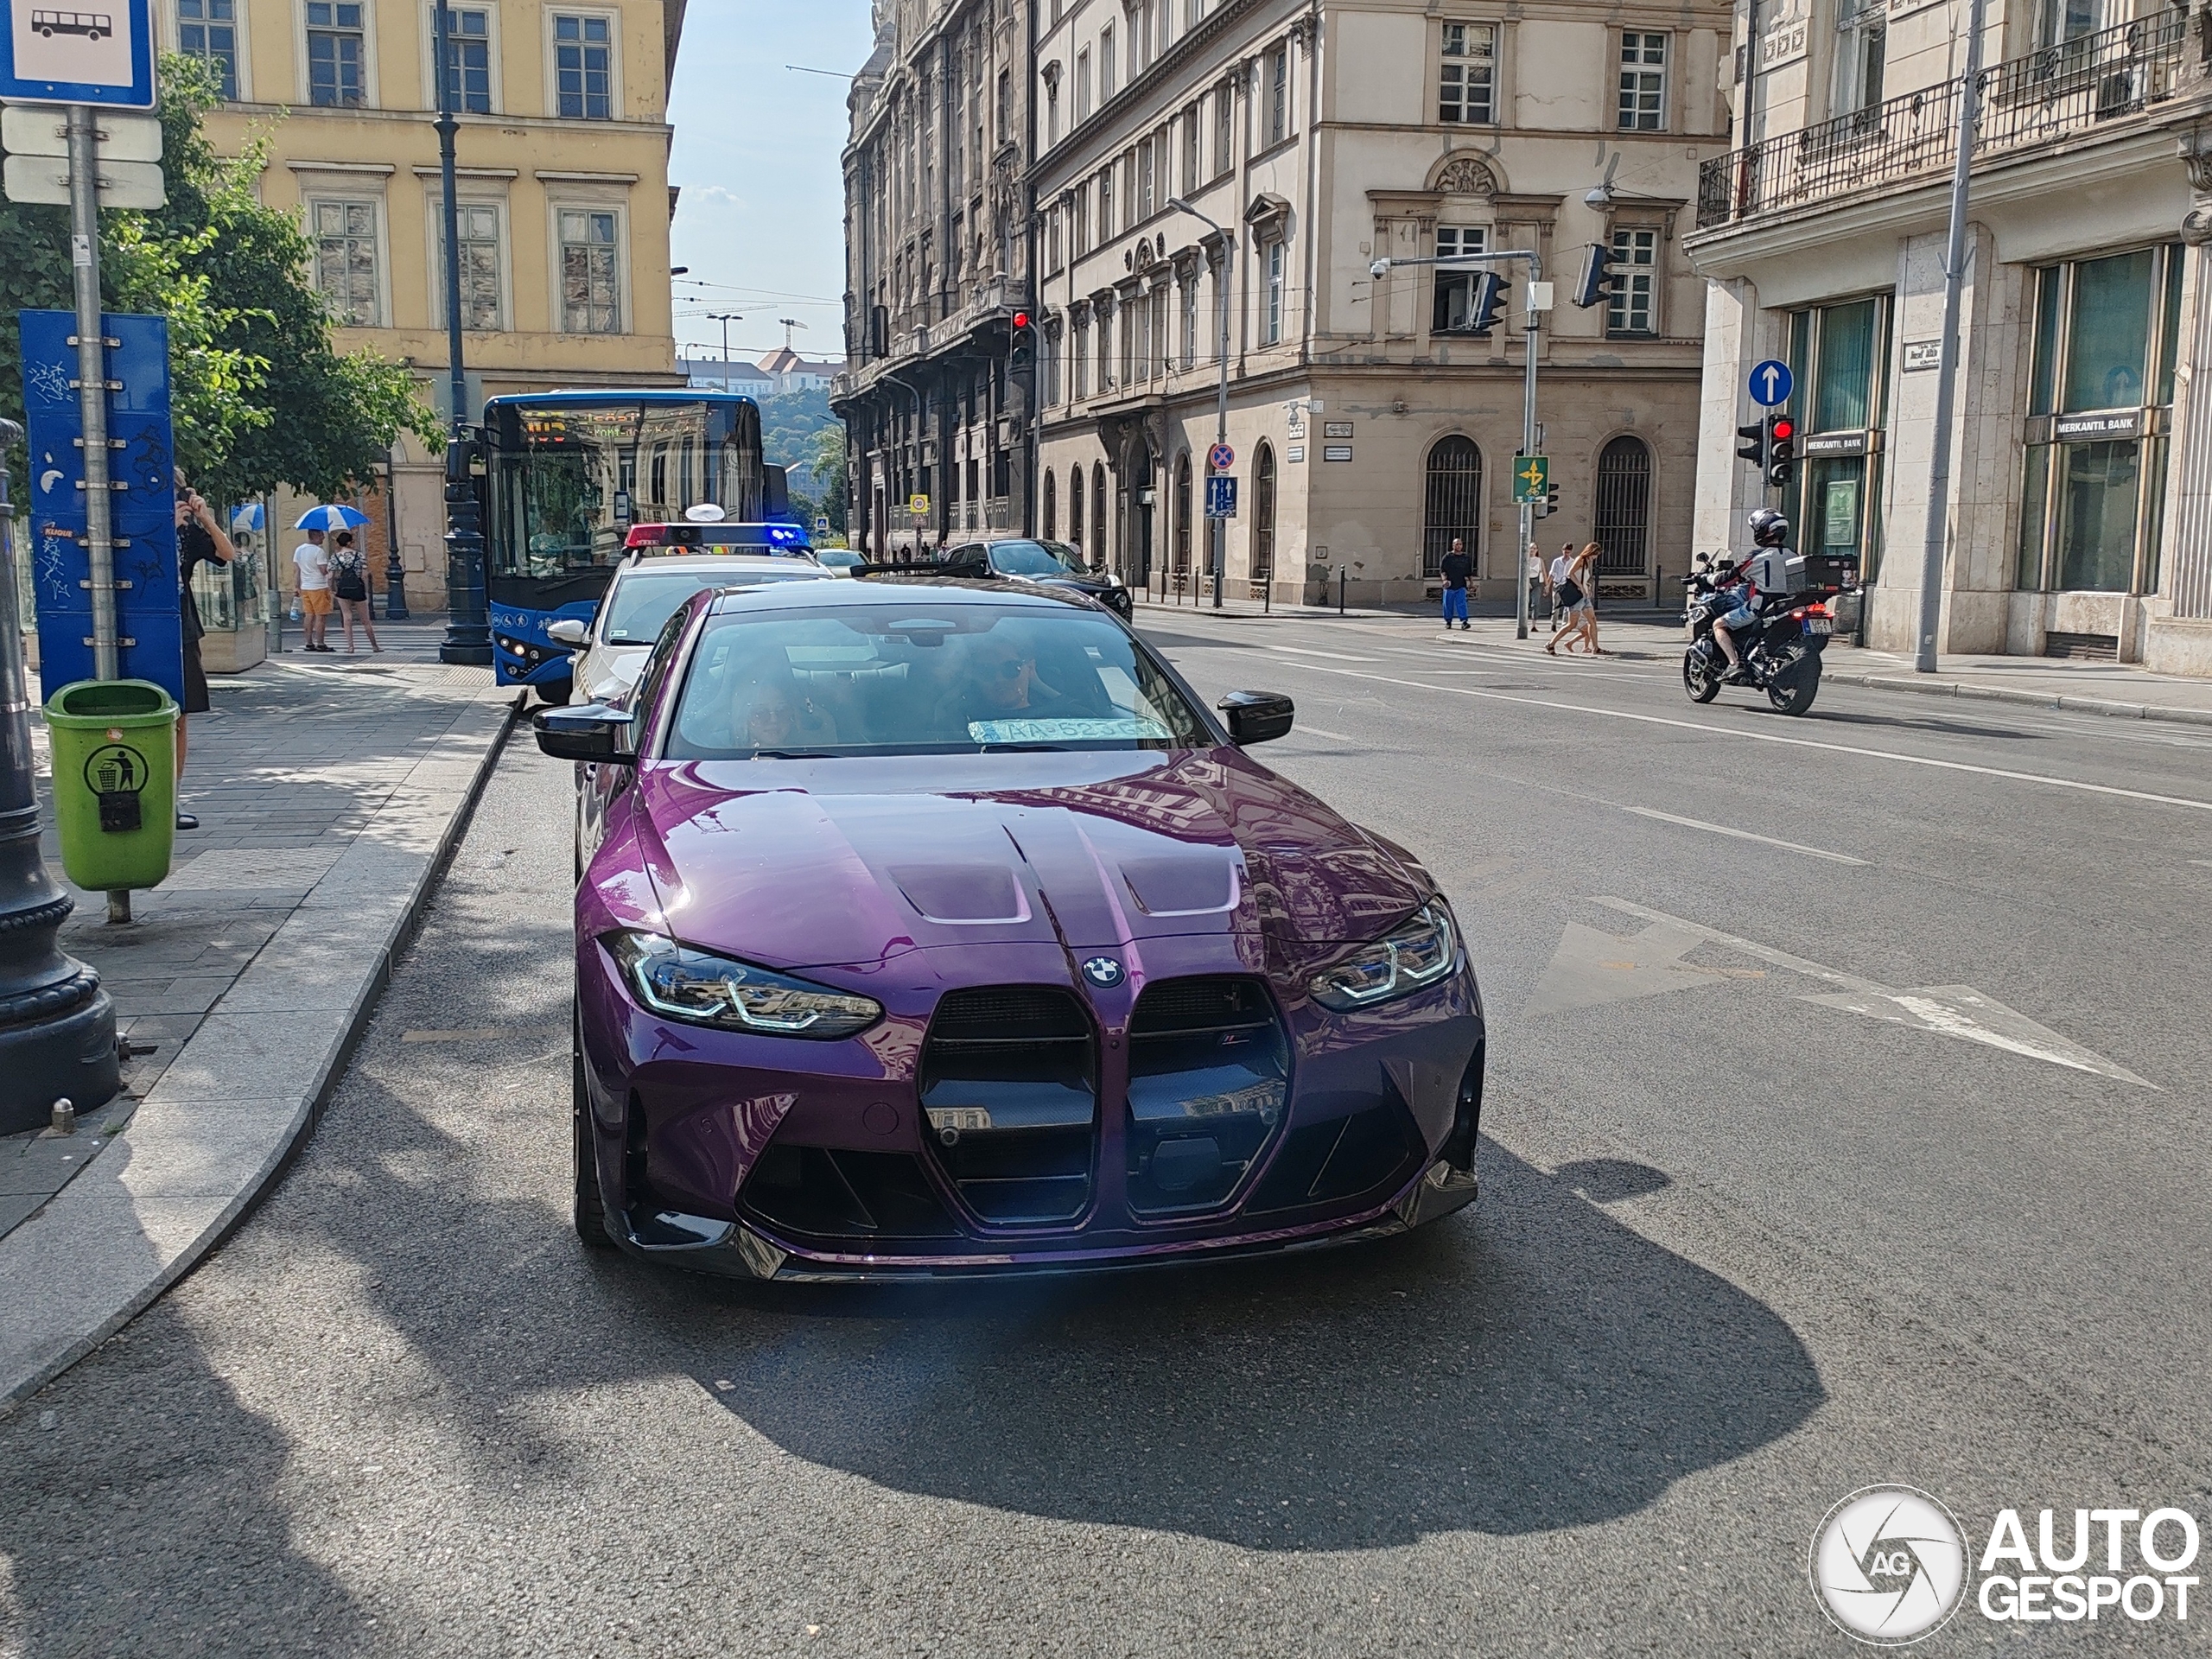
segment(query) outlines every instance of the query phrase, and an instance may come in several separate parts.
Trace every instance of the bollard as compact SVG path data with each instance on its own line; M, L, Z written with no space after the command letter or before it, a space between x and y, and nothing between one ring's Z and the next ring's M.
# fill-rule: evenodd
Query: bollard
M1345 614L1345 594L1348 570L1339 569L1339 590L1338 613L1341 617Z
M51 1128L54 1135L62 1136L73 1135L75 1132L76 1113L73 1101L65 1096L54 1101L51 1111Z

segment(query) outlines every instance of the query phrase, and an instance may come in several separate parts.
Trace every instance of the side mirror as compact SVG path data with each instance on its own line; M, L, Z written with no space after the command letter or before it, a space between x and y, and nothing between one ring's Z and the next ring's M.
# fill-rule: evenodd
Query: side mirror
M583 646L588 639L588 624L580 619L565 618L553 620L546 628L547 637L556 643L573 646Z
M1231 691L1217 705L1234 741L1241 747L1277 739L1291 732L1294 719L1294 704L1289 696L1281 694L1253 690Z
M532 718L540 751L556 759L611 764L633 764L637 757L631 747L633 726L628 712L601 704L542 709Z

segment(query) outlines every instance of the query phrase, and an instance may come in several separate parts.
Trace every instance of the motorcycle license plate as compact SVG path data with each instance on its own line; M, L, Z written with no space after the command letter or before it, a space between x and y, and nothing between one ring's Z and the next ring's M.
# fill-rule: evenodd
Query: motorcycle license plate
M1833 633L1833 620L1825 618L1808 618L1804 620L1804 629L1809 634L1825 635Z

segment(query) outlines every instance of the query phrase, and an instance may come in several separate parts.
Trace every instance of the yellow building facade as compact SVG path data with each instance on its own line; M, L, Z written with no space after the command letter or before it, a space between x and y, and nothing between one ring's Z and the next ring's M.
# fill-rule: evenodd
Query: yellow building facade
M682 33L686 0L454 0L448 66L459 114L457 184L465 344L472 399L556 388L678 385L670 282L669 89ZM206 59L220 79L226 100L206 122L217 149L235 155L257 130L272 152L260 187L264 201L299 212L314 246L314 279L341 319L340 349L368 348L412 367L442 409L448 383L442 193L437 137L435 7L427 0L155 0L162 47ZM376 500L367 542L380 591L388 549L400 549L411 611L437 613L445 606L442 458L404 437L396 460L391 519ZM309 504L285 496L276 504L283 524ZM290 586L289 559L277 559L279 581Z

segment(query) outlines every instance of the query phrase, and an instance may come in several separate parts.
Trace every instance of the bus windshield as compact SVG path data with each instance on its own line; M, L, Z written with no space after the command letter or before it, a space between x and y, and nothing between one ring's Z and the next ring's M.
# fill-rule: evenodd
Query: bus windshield
M545 581L607 569L620 562L631 524L681 520L687 507L714 502L734 522L760 519L765 505L758 408L747 399L715 397L647 399L616 395L602 400L518 398L497 401L486 407L487 465L491 473L493 575Z

